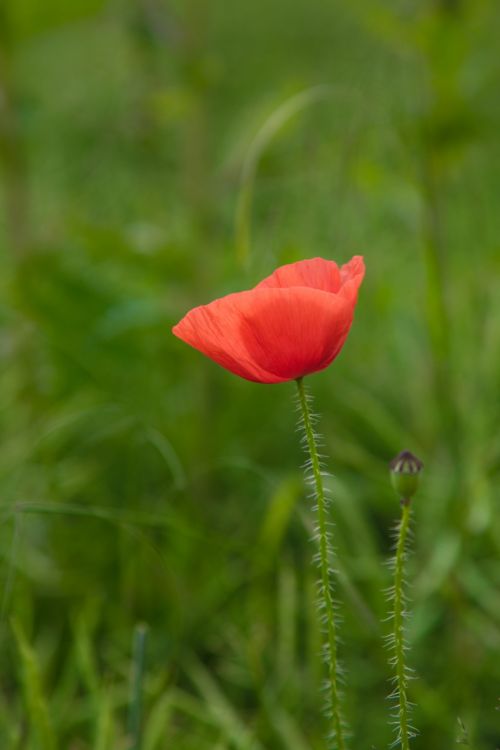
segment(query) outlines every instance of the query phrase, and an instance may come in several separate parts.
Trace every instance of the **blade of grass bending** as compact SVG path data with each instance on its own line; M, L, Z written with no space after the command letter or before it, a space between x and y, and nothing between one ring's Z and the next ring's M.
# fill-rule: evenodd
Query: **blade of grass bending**
M75 503L60 502L53 502L21 501L1 512L0 516L11 516L17 514L64 515L91 518L118 525L140 526L156 528L164 527L173 529L191 536L197 536L187 526L180 524L166 515L136 512L121 512L115 508L96 506L87 506Z
M135 629L133 639L133 655L132 666L131 695L129 709L129 715L128 728L130 740L129 750L140 750L142 742L142 707L143 685L145 658L145 652L147 636L147 626L144 624L138 624Z
M213 718L215 725L219 727L224 735L223 739L227 739L236 750L263 750L262 745L254 738L238 715L233 707L214 679L201 663L193 659L188 666L188 674L206 702L208 712Z
M55 735L50 717L48 705L44 694L39 665L36 655L29 643L19 622L13 620L11 624L20 657L22 670L23 688L28 718L31 727L36 735L39 747L43 750L57 750L57 745Z
M241 185L238 197L236 212L236 245L239 262L243 265L248 261L250 241L251 211L254 183L260 159L265 149L278 132L293 116L309 106L330 96L332 91L330 86L324 84L314 86L291 97L273 111L259 130L251 143L242 167Z
M75 665L79 676L83 681L85 689L93 703L97 707L101 700L101 694L99 682L99 675L96 657L94 652L91 638L86 620L83 614L73 618L71 623L75 658Z
M160 697L150 710L147 724L144 728L143 739L143 750L163 750L166 746L166 738L174 708L172 696L170 691L160 696Z
M7 570L1 598L0 609L0 636L3 636L5 620L10 598L14 583L15 575L15 563L21 535L21 519L16 514L13 518L13 528L11 542L7 560Z
M277 607L278 638L277 649L277 668L280 682L287 692L294 689L293 679L295 660L297 636L296 628L297 624L297 607L298 591L297 580L291 565L285 564L279 568Z
M300 718L292 715L289 709L284 708L282 698L279 694L265 687L261 693L261 699L266 711L267 718L278 736L282 741L280 747L286 748L286 750L310 750L309 744L303 734L300 724Z
M95 738L93 746L93 750L108 750L108 748L113 747L114 738L113 725L113 720L112 701L108 693L102 690L100 694L99 705L98 703L95 724Z

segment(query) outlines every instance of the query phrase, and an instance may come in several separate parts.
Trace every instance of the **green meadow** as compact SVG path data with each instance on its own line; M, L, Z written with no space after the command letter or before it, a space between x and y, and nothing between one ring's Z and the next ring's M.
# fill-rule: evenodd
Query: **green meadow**
M363 254L367 270L347 344L331 367L306 379L314 403L332 497L345 702L354 750L383 750L395 739L389 722L388 603L393 534L401 510L389 478L388 461L407 448L426 465L414 504L408 567L407 663L416 671L409 688L416 750L496 750L500 745L500 54L500 5L493 0L85 0L1 0L0 22L0 750L325 750L320 628L316 605L312 506L304 479L294 382L265 386L238 379L174 337L170 330L191 307L252 286L282 264L319 256L342 263Z

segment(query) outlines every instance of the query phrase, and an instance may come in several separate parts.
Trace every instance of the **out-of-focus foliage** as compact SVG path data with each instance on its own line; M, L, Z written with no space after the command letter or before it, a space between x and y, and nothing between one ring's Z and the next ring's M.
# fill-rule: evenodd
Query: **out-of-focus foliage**
M311 379L332 480L348 677L347 704L357 748L385 747L392 736L386 721L389 672L382 644L391 532L399 511L388 480L387 460L409 447L426 462L423 489L416 498L410 658L419 678L410 687L422 750L453 748L457 739L478 750L490 750L499 743L500 617L500 432L499 194L500 190L500 6L493 0L376 1L348 0L171 0L3 0L0 11L0 326L0 649L0 748L98 750L132 747L127 732L140 706L129 697L136 623L147 622L143 704L143 750L322 749L319 646L310 542L311 514L298 467L303 460L295 429L292 385L262 387L236 379L173 338L169 329L189 307L252 284L280 263L318 255L344 261L357 252L364 254L368 270L349 342L335 366Z

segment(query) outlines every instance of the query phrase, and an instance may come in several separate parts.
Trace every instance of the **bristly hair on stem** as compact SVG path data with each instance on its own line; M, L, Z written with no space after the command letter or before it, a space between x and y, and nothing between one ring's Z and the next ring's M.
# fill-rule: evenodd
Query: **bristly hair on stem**
M329 499L324 485L321 459L318 449L319 441L314 429L315 418L310 409L310 396L306 393L302 377L297 381L299 410L301 415L299 426L304 431L303 442L309 458L306 464L306 477L312 488L312 495L316 517L314 540L318 550L314 558L320 572L318 587L318 603L321 619L323 635L323 652L327 673L326 684L327 706L327 714L330 726L327 738L330 747L336 750L346 750L346 732L341 709L341 693L340 689L341 673L338 657L337 616L333 592L334 571L331 566L333 552L332 543L332 526L328 513Z
M410 750L410 741L416 734L416 730L410 723L410 714L411 704L408 698L408 684L412 677L412 671L406 664L406 654L408 647L405 636L405 620L407 616L407 600L404 568L407 555L407 548L410 525L411 504L409 500L401 500L402 515L396 529L396 538L395 555L391 562L394 579L393 585L387 591L388 599L392 606L389 619L392 623L392 630L386 638L386 643L391 652L389 663L394 672L392 679L394 688L389 698L393 703L393 712L390 717L396 731L396 737L393 743L393 748L398 746L403 750Z

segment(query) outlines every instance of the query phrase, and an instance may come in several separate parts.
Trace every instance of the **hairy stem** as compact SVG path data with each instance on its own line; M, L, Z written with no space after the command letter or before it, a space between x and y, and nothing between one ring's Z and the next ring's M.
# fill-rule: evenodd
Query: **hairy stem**
M302 378L297 381L299 400L311 464L312 474L314 482L317 516L317 526L319 553L320 583L320 609L324 616L325 632L325 651L328 673L328 695L329 711L331 722L331 735L335 738L337 750L345 750L344 730L341 713L338 681L337 644L337 628L332 590L332 583L333 573L330 567L329 559L330 555L330 533L328 528L327 511L327 500L324 488L318 451L308 402Z
M411 733L409 722L409 704L407 694L407 675L405 662L404 613L404 569L406 542L410 519L410 501L402 501L402 516L398 531L395 561L394 578L394 607L393 628L396 676L396 689L395 693L398 700L398 717L399 721L398 732L398 737L402 750L409 750Z

